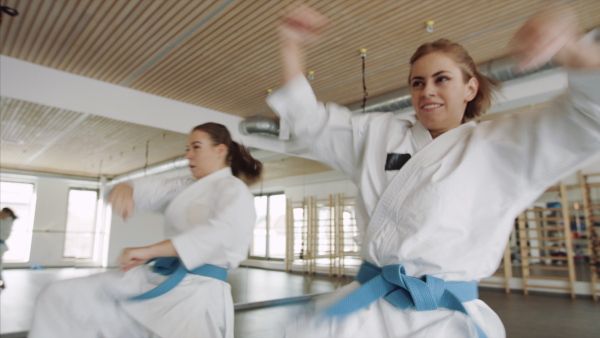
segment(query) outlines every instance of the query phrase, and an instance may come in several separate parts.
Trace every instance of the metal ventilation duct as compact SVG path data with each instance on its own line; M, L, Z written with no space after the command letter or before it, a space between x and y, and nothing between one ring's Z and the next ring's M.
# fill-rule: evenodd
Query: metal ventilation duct
M523 78L547 71L558 67L555 64L549 63L535 70L523 73L515 71L515 62L511 57L502 59L494 60L484 64L478 65L478 69L484 74L490 77L497 79L502 82ZM410 92L410 87L395 91L368 99L365 113L378 112L397 112L406 109L412 108L412 104ZM279 122L274 120L263 118L249 118L240 122L240 132L245 135L258 134L279 137ZM600 43L600 27L592 30L586 34L585 39L592 39ZM362 113L361 102L347 106L354 113Z
M262 118L252 117L241 121L239 124L239 130L241 134L246 135L264 135L273 137L279 137L279 121L267 118Z
M515 71L515 63L513 59L509 58L490 61L489 62L478 66L479 71L485 75L496 79L501 82L505 82L529 76L553 69L558 67L552 63L548 63L538 69L528 72L523 73ZM403 88L403 89L372 98L366 107L365 113L380 112L395 112L407 109L412 108L412 102L410 92L410 88ZM353 113L362 113L363 111L359 104L354 104L349 106Z
M143 169L136 170L126 174L118 176L114 178L107 183L108 186L113 186L120 183L127 181L132 180L143 177L157 174L187 167L189 163L187 159L183 157L180 157L175 159L165 162Z
M503 82L526 77L552 69L556 68L554 64L549 63L533 71L521 73L515 71L515 62L510 58L504 58L479 65L478 68L483 74ZM412 108L412 102L410 92L410 88L404 88L402 89L368 99L365 113L380 112L397 112L406 109ZM239 127L240 132L244 135L263 135L273 137L279 137L279 122L275 120L267 118L254 118L248 118L240 122ZM362 113L361 102L347 106L354 113Z

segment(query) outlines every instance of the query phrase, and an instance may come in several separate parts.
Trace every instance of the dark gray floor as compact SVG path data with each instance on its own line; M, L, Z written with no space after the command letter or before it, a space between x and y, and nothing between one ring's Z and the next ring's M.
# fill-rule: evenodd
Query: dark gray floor
M481 288L480 297L496 311L504 323L508 337L600 337L600 302L595 302L589 297L579 297L573 301L568 295L536 294L524 295L519 290L507 295L503 291ZM245 304L266 305L260 302L327 292L331 291L350 282L352 278L330 278L323 276L311 276L248 268L241 268L231 272L230 277L234 302L237 306ZM53 280L83 276L102 271L101 269L51 269L37 270L16 269L3 271L8 286L0 295L0 336L10 338L24 337L29 325L35 297L43 285ZM245 310L237 310L235 318L235 336L246 338L282 337L286 321L302 309L302 303Z
M500 317L504 324L508 338L529 338L534 337L555 338L574 337L585 338L600 337L600 302L594 302L591 298L579 298L574 300L565 295L532 294L525 296L517 291L507 295L502 291L492 289L480 288L480 296ZM283 337L286 318L289 318L301 310L302 305L291 305L244 311L236 311L235 328L236 337L254 338Z
M579 297L572 300L569 295L564 295L541 293L535 293L525 296L518 290L507 295L502 291L495 289L480 288L480 298L488 304L500 317L503 322L509 338L526 337L600 337L600 302L594 302L591 297Z

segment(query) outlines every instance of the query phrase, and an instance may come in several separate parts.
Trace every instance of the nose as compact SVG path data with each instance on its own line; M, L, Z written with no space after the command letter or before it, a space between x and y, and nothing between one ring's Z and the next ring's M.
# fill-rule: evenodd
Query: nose
M185 158L189 160L193 159L192 158L192 153L191 149L187 149L189 150L186 150L185 154Z
M427 81L424 85L421 94L422 97L432 97L436 95L436 88L434 84L429 81Z

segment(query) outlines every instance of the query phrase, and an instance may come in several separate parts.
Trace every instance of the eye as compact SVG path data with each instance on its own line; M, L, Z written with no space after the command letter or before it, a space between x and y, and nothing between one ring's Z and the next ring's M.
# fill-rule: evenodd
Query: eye
M418 87L423 86L423 81L413 81L411 85L411 86L415 88Z
M437 83L449 81L450 79L449 77L445 76L441 76L437 78L436 81Z
M200 146L198 145L194 145L193 148L196 149L200 149Z

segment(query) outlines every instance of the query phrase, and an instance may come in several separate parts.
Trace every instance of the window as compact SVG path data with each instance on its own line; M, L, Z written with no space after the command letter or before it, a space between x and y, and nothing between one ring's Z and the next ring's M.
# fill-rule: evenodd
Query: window
M89 259L93 259L96 224L96 216L98 201L98 190L70 189L68 200L68 209L64 249L63 256L66 258Z
M269 194L271 195L255 196L255 205L257 216L257 222L255 227L251 249L250 256L259 258L274 259L284 259L285 255L286 235L285 236L286 220L286 199L284 194Z
M3 261L9 263L21 263L29 261L32 237L32 233L35 205L34 183L22 183L2 181L0 184L0 208L8 207L12 209L18 218L14 221L10 235L6 242L9 249L3 256Z

